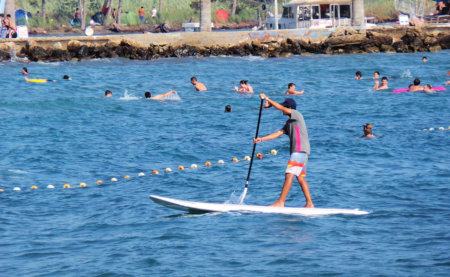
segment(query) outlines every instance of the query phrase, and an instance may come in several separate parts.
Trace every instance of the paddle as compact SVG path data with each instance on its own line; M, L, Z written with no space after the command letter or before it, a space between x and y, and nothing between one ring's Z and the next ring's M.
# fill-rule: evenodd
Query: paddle
M256 143L254 143L250 163L248 174L246 182L244 191L240 201L240 204L242 204L244 200L247 193L249 180L252 166L254 156L256 145ZM264 99L261 99L258 121L257 126L255 137L255 140L258 136L259 128L262 110L263 104Z

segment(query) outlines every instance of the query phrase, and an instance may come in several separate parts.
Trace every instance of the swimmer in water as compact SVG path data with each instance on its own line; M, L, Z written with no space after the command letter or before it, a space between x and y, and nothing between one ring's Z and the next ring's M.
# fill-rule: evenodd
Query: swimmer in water
M409 92L422 91L423 91L423 87L421 86L420 85L420 80L421 79L417 78L414 80L414 84L409 86Z
M428 93L436 93L436 91L431 88L433 87L429 84L428 84L424 86L423 91L423 92Z
M295 84L293 83L289 83L288 86L288 90L286 91L286 95L302 95L304 92L304 90L300 91L301 92L295 91Z
M194 85L196 90L199 91L207 91L207 89L205 85L199 82L198 81L196 77L191 77L190 82L191 80L192 85Z
M241 80L240 83L240 87L239 89L236 85L235 87L235 91L250 93L252 93L254 92L253 89L250 84L249 85L247 80Z
M427 62L427 57L425 55L422 59L423 62Z
M112 92L110 90L106 90L105 93L105 97L112 97Z
M360 80L358 79L363 79L362 76L361 72L359 71L357 71L355 75L355 79Z
M361 138L375 138L375 137L372 133L372 124L368 123L364 125L363 126L364 137L363 135Z
M73 79L68 76L68 75L64 75L63 78L65 80L71 80Z
M379 79L380 78L380 74L379 71L375 71L373 77L373 79Z
M43 83L48 82L54 81L52 82L57 82L57 80L43 79L30 79L26 77L24 77L26 82L28 83L29 82Z
M372 89L377 90L383 90L388 89L387 82L388 82L388 78L386 77L382 77L382 82L380 87L379 85L379 81L375 81L375 87Z
M450 81L448 81L444 84L446 85L450 85ZM446 75L446 76L450 76L450 70Z
M28 72L28 71L26 67L23 67L22 72L23 75L30 75Z
M232 112L232 109L230 105L226 105L225 108L225 112L227 113L228 112Z
M173 93L173 94L177 94L177 92L173 90L168 92L167 92L163 94L159 95L152 96L152 95L149 91L145 92L145 98L151 99L154 100L160 100L165 97Z

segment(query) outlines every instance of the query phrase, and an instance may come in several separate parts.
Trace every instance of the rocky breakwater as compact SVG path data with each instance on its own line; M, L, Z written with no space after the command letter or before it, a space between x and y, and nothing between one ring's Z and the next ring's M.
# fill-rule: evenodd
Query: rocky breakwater
M59 41L48 47L40 46L37 42L31 39L15 54L19 58L27 58L31 61L55 62L60 61L81 61L96 58L114 58L121 57L129 59L148 60L170 57L189 57L193 56L200 57L225 55L236 56L286 57L296 54L331 54L354 53L374 53L383 52L387 53L424 52L436 52L442 49L450 49L450 32L439 30L422 30L415 28L400 29L397 33L388 29L362 30L354 28L339 28L328 36L319 40L305 36L293 38L276 36L265 39L248 39L234 45L205 45L169 44L161 42L153 42L145 46L129 38L120 39L113 37L105 42L70 40L65 48ZM0 60L10 60L12 51L17 48L11 41L6 43L0 43Z

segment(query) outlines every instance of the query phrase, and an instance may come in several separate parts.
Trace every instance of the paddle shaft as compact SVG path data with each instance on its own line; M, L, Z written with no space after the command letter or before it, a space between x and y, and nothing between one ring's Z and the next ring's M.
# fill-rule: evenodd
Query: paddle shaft
M252 164L253 162L256 145L256 143L254 143L253 148L250 164L248 173L247 180L245 186L246 189L248 186L250 176L251 172ZM261 101L259 113L257 126L256 130L255 139L259 138L258 137L260 122L262 111L263 104L264 100L262 98Z

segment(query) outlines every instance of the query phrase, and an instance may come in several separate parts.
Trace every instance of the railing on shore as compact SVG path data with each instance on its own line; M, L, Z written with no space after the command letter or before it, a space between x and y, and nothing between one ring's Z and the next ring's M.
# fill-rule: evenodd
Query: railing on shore
M423 19L425 23L439 24L446 23L450 23L450 15L433 15L431 16L424 16L424 18Z

